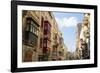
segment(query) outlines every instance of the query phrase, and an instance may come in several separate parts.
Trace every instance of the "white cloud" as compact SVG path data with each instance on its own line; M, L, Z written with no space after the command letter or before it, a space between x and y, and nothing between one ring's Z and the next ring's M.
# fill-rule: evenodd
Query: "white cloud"
M72 17L74 16L70 17L66 17L60 18L55 18L59 27L59 28L62 32L64 36L65 34L67 33L62 30L63 29L69 27L74 27L79 23L77 17ZM73 40L74 41L65 40L64 38L64 42L67 47L68 47L68 51L72 52L75 51L76 47L76 43L75 42L77 41ZM74 38L75 34L74 35L72 35L74 34L70 35L70 40L72 37L73 36ZM63 37L66 38L67 38L67 37ZM73 31L73 33L74 33L74 32ZM72 47L72 45L73 45L73 46ZM68 38L69 38L69 37L68 37Z
M68 27L75 27L78 23L78 19L75 17L68 17L70 18L65 17L63 18L56 18L56 20L58 24L59 28Z

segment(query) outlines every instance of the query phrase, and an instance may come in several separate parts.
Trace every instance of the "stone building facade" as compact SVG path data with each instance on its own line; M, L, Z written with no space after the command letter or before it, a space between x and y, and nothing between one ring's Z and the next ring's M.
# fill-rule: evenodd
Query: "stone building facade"
M78 59L90 59L90 14L88 13L84 13L84 16L83 21L81 25L81 30L78 30L77 35L78 33L77 38L77 45L78 45L76 50L78 51L76 51L78 56L79 56ZM78 26L77 29L80 29Z
M82 58L85 59L89 59L90 57L90 14L89 13L85 13L84 16L82 30L80 36L81 45L82 51Z
M59 31L57 23L54 17L52 12L44 11L35 11L27 10L23 10L22 13L22 36L23 34L22 39L23 37L22 46L22 58L23 62L41 61L49 61L58 60L62 60L66 59L66 55L67 51L65 47L64 46L62 35L63 34ZM63 53L64 55L61 54Z
M82 55L82 49L80 47L80 35L82 27L82 23L78 23L76 28L77 28L76 32L77 30L76 35L77 33L76 38L76 48L75 55L76 59L81 59Z

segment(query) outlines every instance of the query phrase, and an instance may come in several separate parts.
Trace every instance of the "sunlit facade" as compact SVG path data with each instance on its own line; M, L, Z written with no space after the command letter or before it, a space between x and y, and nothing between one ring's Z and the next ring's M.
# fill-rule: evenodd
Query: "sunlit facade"
M22 31L23 35L22 37L23 39L22 46L23 44L22 49L22 53L23 51L22 55L23 53L22 58L23 62L39 61L48 61L61 60L65 60L66 58L66 53L65 55L66 51L65 53L66 48L64 48L63 38L62 37L62 33L59 31L57 23L52 13L52 12L37 11L33 11L27 10L29 11L23 10L22 13L23 13L22 20L23 25L22 26Z
M82 49L82 59L89 59L90 57L90 14L89 13L85 13L84 15L83 24L82 22L82 27L80 35L80 46L81 44L80 48Z

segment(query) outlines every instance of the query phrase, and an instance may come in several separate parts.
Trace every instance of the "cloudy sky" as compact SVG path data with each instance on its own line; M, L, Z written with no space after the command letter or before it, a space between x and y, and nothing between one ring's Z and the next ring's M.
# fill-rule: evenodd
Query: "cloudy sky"
M81 22L82 22L84 14L83 16L83 13L73 13L69 12L71 13L64 12L66 13L62 12L53 12L54 15L58 25L59 29L62 33L64 35L62 35L64 39L64 42L68 48L68 50L72 52L75 51L76 47L76 25Z

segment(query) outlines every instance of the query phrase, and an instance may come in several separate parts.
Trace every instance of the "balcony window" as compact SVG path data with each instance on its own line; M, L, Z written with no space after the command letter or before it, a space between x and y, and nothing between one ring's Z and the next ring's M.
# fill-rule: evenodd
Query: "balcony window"
M26 31L29 31L33 33L38 36L38 27L36 23L31 19L33 18L27 18L27 19Z
M47 30L48 28L46 24L44 27L44 30Z
M30 27L30 32L33 32L33 28L31 24Z
M47 43L44 43L44 47L47 47L46 44Z
M44 21L44 29L45 31L49 31L50 33L51 29L51 26L49 22L48 21Z
M44 39L43 44L44 47L47 47L47 41L48 40Z
M29 25L28 23L26 26L26 31L30 31L31 27L30 23Z
M38 37L38 25L34 22L32 18L27 18L26 24L27 22L25 30L24 37L23 36L24 40L23 39L24 43L25 44L33 47L37 47Z

